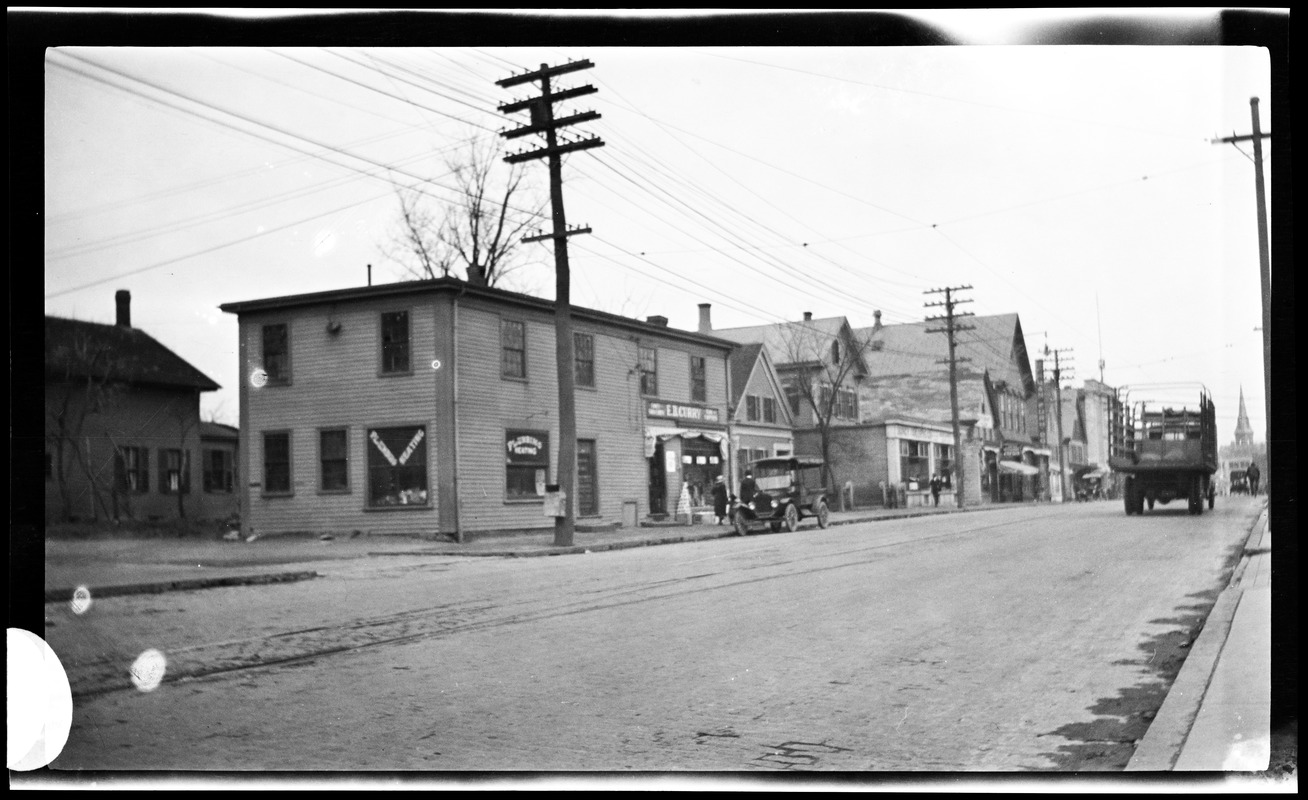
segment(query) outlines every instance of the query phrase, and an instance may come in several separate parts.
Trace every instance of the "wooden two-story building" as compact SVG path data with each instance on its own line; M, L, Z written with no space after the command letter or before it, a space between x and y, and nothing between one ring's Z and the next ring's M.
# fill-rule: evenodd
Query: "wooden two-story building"
M220 308L239 317L242 506L247 533L267 534L300 531L415 535L463 539L480 533L544 529L554 524L545 514L545 486L558 483L558 402L553 301L444 278L229 303ZM575 513L578 525L637 525L642 518L674 513L689 488L707 485L727 467L728 341L668 327L666 318L633 319L573 306L577 448Z

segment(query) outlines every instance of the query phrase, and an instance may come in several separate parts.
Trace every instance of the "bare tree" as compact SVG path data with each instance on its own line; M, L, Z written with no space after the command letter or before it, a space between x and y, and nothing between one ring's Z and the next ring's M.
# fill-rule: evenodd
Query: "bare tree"
M52 468L60 492L63 521L72 521L73 501L70 483L70 470L76 469L84 476L93 499L92 510L93 518L102 513L108 518L116 516L106 504L105 491L115 492L115 487L105 485L100 472L91 463L89 450L84 439L87 418L107 411L121 393L124 362L110 344L95 341L93 337L78 333L68 340L53 343L46 352L47 387L46 410L46 437L53 447Z
M499 137L474 139L463 151L445 162L453 182L454 198L444 202L435 201L417 185L395 189L400 206L398 229L387 249L387 255L404 266L411 276L421 279L448 277L462 270L468 282L491 286L501 284L505 277L520 266L521 240L525 231L542 216L543 202L533 202L524 181L527 173L523 165L507 165L502 162L503 149ZM525 211L520 204L526 203L536 211Z
M784 333L785 361L777 367L792 405L798 406L802 416L810 416L812 425L818 433L824 468L824 481L831 490L837 489L831 465L832 428L840 420L859 421L857 380L866 373L866 355L876 349L870 335L859 336L843 319L838 327L832 326L829 320L821 324L811 321L786 324Z

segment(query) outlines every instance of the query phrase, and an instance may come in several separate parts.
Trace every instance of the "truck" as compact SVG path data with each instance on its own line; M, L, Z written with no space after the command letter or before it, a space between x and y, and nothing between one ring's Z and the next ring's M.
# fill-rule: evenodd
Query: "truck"
M1142 515L1146 506L1152 511L1156 503L1165 505L1174 500L1186 499L1190 515L1202 515L1205 500L1210 510L1214 507L1215 491L1213 476L1218 468L1218 461L1215 407L1207 390L1199 386L1198 406L1175 406L1158 399L1141 387L1126 389L1126 398L1121 407L1123 417L1120 425L1116 426L1114 446L1109 459L1110 468L1123 475L1123 498L1127 515ZM1138 397L1143 394L1146 398L1131 400L1132 393Z

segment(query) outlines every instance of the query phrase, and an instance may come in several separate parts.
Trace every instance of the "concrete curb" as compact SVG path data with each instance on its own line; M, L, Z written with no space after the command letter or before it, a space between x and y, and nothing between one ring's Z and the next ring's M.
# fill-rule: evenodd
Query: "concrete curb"
M268 573L164 581L145 583L86 587L93 599L138 594L164 593L174 591L183 591L230 586L291 582L319 577L316 571ZM68 601L72 599L76 590L72 588L58 588L45 591L45 603Z
M1142 771L1165 772L1173 769L1192 729L1213 676L1222 650L1227 640L1243 591L1241 580L1250 560L1251 543L1257 543L1267 523L1267 512L1265 507L1251 525L1242 549L1240 560L1233 571L1227 586L1218 597L1156 716L1135 749L1125 771L1136 772Z

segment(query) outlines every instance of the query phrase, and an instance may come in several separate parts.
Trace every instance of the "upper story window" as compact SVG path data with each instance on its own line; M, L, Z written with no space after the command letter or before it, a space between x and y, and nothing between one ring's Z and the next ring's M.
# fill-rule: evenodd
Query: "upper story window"
M832 364L839 364L841 360L841 349L839 340L833 340L831 346L831 360Z
M771 397L764 397L762 403L763 421L767 423L773 423L777 422L777 404L775 399Z
M594 336L586 333L574 333L575 384L580 386L595 387L594 340Z
M502 377L520 379L526 379L526 356L525 323L514 320L502 320L500 329L501 335L501 355Z
M410 340L409 311L382 312L381 317L382 363L380 371L384 374L410 373L411 369L410 362Z
M801 393L799 387L792 383L788 383L783 386L786 397L791 409L792 415L798 417L801 405Z
M269 384L282 384L289 383L291 374L290 370L289 333L287 323L262 325L262 364Z
M657 348L640 346L639 351L639 364L641 383L641 395L658 396L658 369Z
M759 397L754 395L746 395L746 421L756 421L760 419Z
M691 397L693 401L705 402L707 398L706 358L700 356L691 356L690 361Z

